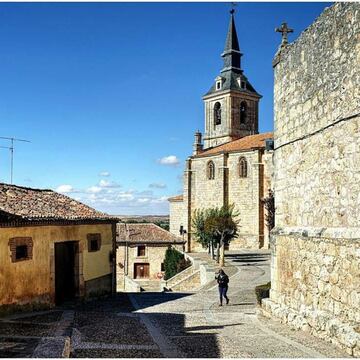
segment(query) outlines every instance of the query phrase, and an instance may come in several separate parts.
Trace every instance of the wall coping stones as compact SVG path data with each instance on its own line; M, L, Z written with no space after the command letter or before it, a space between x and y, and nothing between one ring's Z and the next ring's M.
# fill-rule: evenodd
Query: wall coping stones
M307 227L303 226L299 227L280 227L276 226L271 232L271 238L273 242L275 236L292 236L296 237L300 236L304 239L309 238L334 239L349 240L353 240L360 241L360 228L358 227L349 228L345 227Z

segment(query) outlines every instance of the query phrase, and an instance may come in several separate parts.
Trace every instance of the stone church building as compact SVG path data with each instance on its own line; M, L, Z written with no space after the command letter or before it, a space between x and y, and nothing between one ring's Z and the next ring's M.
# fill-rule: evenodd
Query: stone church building
M187 242L186 251L200 251L201 247L192 236L191 225L194 211L201 208L220 207L227 204L235 204L235 211L239 213L239 236L230 243L230 249L243 248L259 248L268 247L268 234L265 222L265 210L261 199L266 197L271 186L273 133L258 133L258 109L261 96L254 88L245 75L241 65L241 54L232 9L224 51L221 55L224 63L223 68L215 79L210 89L203 97L205 108L205 132L203 137L199 131L195 133L195 139L192 156L187 159L183 180L183 194L170 198L170 230L173 234L179 235L180 229L187 231L183 236Z

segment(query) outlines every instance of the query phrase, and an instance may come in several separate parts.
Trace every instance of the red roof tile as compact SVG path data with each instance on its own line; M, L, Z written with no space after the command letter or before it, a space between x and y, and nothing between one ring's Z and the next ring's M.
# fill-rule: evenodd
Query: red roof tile
M50 190L36 189L0 183L0 210L3 220L34 220L85 220L89 219L96 220L105 220L112 219L115 221L117 220L111 216L96 210L84 204L69 197Z
M143 242L149 242L172 243L183 243L183 240L179 237L178 237L156 225L151 223L134 224L132 223L117 223L117 241Z
M273 132L268 132L254 135L250 135L230 142L211 148L202 152L194 157L199 157L211 155L218 154L226 152L233 152L243 150L248 150L260 148L265 148L265 139L273 138Z
M181 194L179 195L168 198L168 201L183 201L183 195Z

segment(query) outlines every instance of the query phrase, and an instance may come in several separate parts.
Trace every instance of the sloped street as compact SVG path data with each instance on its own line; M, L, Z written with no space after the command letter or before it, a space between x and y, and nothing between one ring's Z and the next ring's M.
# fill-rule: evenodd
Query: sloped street
M347 357L347 355L332 345L301 331L295 331L272 320L257 317L254 287L269 281L269 251L242 251L228 254L225 270L230 275L229 304L219 308L217 288L215 281L195 293L135 293L128 296L124 294L111 298L106 298L81 304L71 304L48 311L14 315L0 320L0 357L58 357L62 356L81 357L204 357L212 358L229 357L317 357Z

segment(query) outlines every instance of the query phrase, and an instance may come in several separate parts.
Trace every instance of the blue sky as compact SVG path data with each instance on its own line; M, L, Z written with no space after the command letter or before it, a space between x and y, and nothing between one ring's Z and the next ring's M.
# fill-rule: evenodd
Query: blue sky
M0 136L12 136L31 140L31 144L17 143L15 151L14 184L32 187L57 189L98 209L115 214L168 214L167 197L182 192L181 177L186 157L190 155L194 131L204 127L203 104L201 98L209 88L222 67L221 57L229 19L229 3L0 3ZM244 54L242 64L245 74L258 92L263 95L260 107L260 132L273 130L273 75L271 61L280 41L280 34L273 32L284 20L296 31L288 37L292 42L331 3L238 3L235 17L241 50ZM9 183L9 152L0 148L0 181ZM0 146L8 146L6 140L0 140Z

